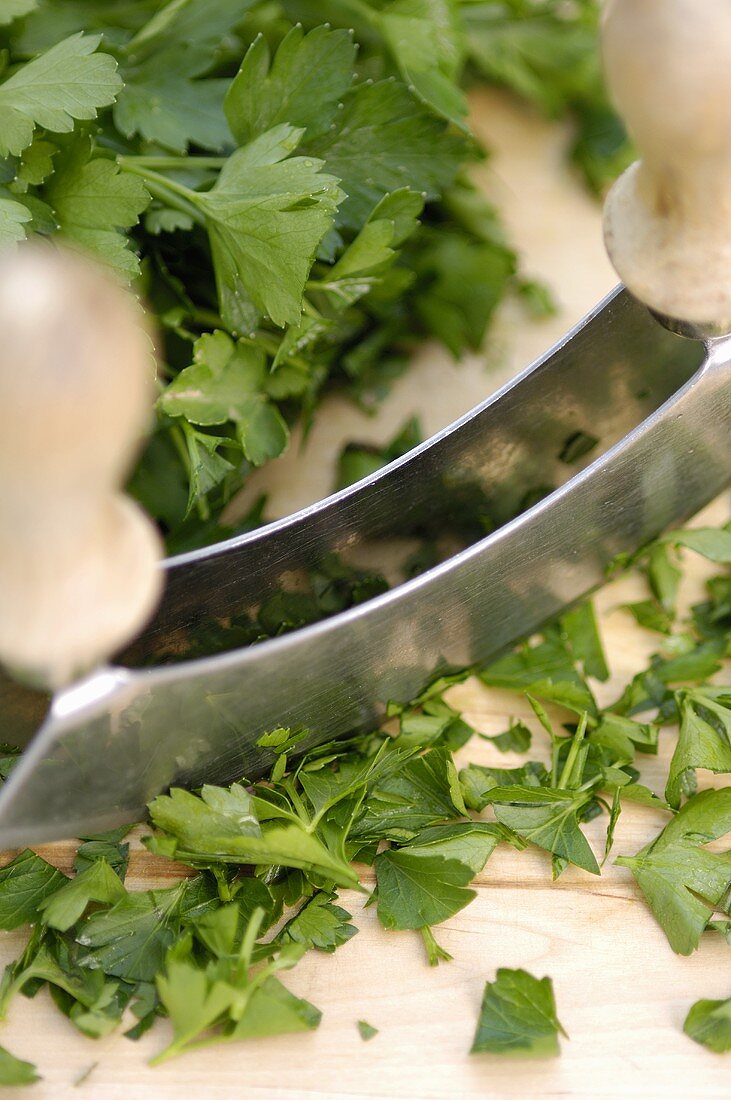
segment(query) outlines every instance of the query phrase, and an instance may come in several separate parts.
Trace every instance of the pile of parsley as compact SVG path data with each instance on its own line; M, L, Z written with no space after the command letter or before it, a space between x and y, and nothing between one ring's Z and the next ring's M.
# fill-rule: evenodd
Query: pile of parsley
M626 158L625 139L602 90L596 51L597 0L479 3L455 0L96 0L4 0L0 5L0 247L33 235L57 236L101 260L144 296L160 334L161 369L157 428L130 488L161 525L172 551L192 548L231 533L220 521L222 510L252 469L281 454L298 419L308 426L323 390L339 385L366 408L375 407L419 340L434 336L456 356L481 345L489 320L504 294L517 293L533 311L551 308L544 290L523 278L494 211L469 182L468 165L486 154L468 131L465 87L481 78L505 84L552 115L569 113L576 119L575 159L592 185L600 189Z
M360 889L364 866L371 867L376 885L369 898L384 929L420 935L430 965L449 960L434 931L475 897L471 884L500 843L519 852L534 845L549 853L554 879L571 864L595 876L610 854L618 817L627 801L661 810L668 819L656 838L639 851L614 859L632 874L674 952L690 956L705 936L731 941L731 848L707 845L731 835L731 786L696 791L696 770L731 773L731 687L717 682L731 655L731 526L673 532L640 554L634 565L648 576L648 597L626 609L657 635L658 653L607 709L598 707L590 682L610 675L592 607L583 604L477 674L485 683L528 697L546 741L532 760L532 732L520 721L491 740L499 750L527 754L520 767L456 766L476 732L445 698L449 688L468 674L438 679L408 706L393 705L386 728L325 745L297 758L296 746L306 731L277 728L260 739L277 757L269 777L195 792L175 789L151 801L146 846L157 855L187 866L191 874L165 890L128 891L124 883L129 851L125 830L81 840L71 878L28 849L0 870L0 929L31 925L26 948L0 982L0 1017L6 1014L16 993L32 996L45 985L62 1013L84 1034L97 1038L123 1026L134 1041L164 1016L168 1041L154 1062L207 1045L317 1028L321 1014L315 1006L290 992L280 976L309 951L334 952L358 931L338 892ZM560 1027L550 979L502 968L485 989L472 1050L557 1055ZM704 1000L691 1007L684 1027L689 1036L716 1052L731 1050L731 1002ZM675 613L683 551L697 551L722 568L686 620ZM664 791L651 791L641 780L642 758L656 753L661 738L676 742ZM0 1050L0 1082L34 1081L35 1068ZM582 824L603 813L607 838L600 859L586 840ZM544 704L560 704L569 720L559 727L550 720ZM363 1039L371 1039L377 1029L363 1019L357 1023ZM3 775L13 766L10 754L2 762Z
M550 114L575 119L574 161L598 192L627 161L626 142L601 88L595 46L598 4L593 0L310 0L0 0L0 247L34 235L56 236L100 259L145 297L160 332L161 370L157 428L130 487L159 522L174 550L226 536L220 514L251 470L281 453L297 420L308 426L324 391L339 385L366 408L374 408L421 338L436 337L456 356L481 345L491 316L505 293L518 293L534 311L549 308L544 291L523 278L494 211L469 183L468 165L486 154L468 131L465 91L476 80L502 83ZM557 878L570 863L596 875L601 867L581 828L589 818L606 813L606 860L622 805L629 800L664 810L668 824L643 851L622 857L675 950L690 955L704 935L731 939L731 852L705 846L731 832L731 788L695 793L695 769L731 772L731 689L715 682L731 649L731 529L675 532L639 557L651 591L629 611L658 635L658 654L609 709L598 708L589 681L609 675L592 609L584 605L479 674L485 682L527 695L550 745L549 764L528 758L519 768L457 767L453 755L476 735L444 695L461 676L436 681L407 707L391 707L389 727L296 755L304 730L272 730L265 738L277 761L266 780L162 794L149 805L150 850L190 867L190 875L168 889L128 892L126 831L81 839L70 878L29 850L0 870L0 929L31 926L27 946L0 982L0 1017L18 992L30 997L46 986L60 1011L83 1033L96 1038L124 1025L135 1040L164 1016L172 1031L157 1061L202 1045L315 1028L319 1009L289 992L280 975L310 950L335 951L357 931L337 892L361 888L358 867L371 865L377 885L370 899L384 928L420 934L430 964L449 959L433 931L474 897L470 884L499 844L545 849ZM485 989L472 1050L556 1054L560 1026L550 980L502 968ZM688 622L677 620L678 546L701 552L723 568ZM690 1009L684 1029L712 1051L731 1047L731 1002L700 1001ZM678 731L665 792L651 792L640 780L641 755L654 752L667 727ZM35 1081L35 1068L0 1047L0 1083ZM530 754L532 733L519 722L494 739L497 748ZM354 448L340 462L343 484L382 458ZM551 724L544 704L560 704L575 717L562 728ZM359 1034L370 1041L377 1029L360 1019ZM10 750L0 761L3 777L14 764Z

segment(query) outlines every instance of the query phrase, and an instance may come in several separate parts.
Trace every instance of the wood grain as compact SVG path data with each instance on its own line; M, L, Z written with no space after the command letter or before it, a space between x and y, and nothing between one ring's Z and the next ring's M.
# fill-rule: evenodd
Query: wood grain
M82 1096L118 1100L188 1096L261 1100L356 1100L537 1097L610 1098L731 1098L729 1062L694 1045L680 1030L689 1005L699 997L728 997L731 985L728 948L709 936L691 959L674 956L635 888L628 870L608 864L600 879L571 868L552 885L548 858L536 850L519 854L500 848L478 879L476 900L437 931L455 961L430 971L417 935L384 932L359 895L343 892L342 903L354 913L360 933L333 956L311 954L286 978L288 986L324 1009L323 1023L316 1033L204 1051L151 1071L145 1062L167 1042L164 1022L136 1045L117 1035L95 1043L79 1035L41 993L33 1002L18 997L0 1034L0 1041L16 1054L36 1061L45 1081L21 1095L47 1100ZM386 439L413 410L421 410L426 430L433 431L478 401L496 384L541 351L614 282L601 250L598 212L564 167L565 131L538 121L503 95L483 93L476 102L476 123L498 154L481 172L483 186L501 205L530 271L557 286L564 309L559 320L529 326L512 306L501 314L490 356L491 375L477 356L457 367L435 348L423 352L412 373L399 382L381 417L374 422L338 400L329 401L303 454L292 452L265 472L274 508L282 513L329 490L335 455L345 438ZM560 1059L536 1062L468 1056L483 986L499 966L521 966L553 978L560 1017L569 1035ZM623 578L602 590L597 600L612 667L612 680L596 688L602 702L610 701L655 648L654 638L636 627L621 605L643 593L638 578ZM528 708L513 696L470 681L452 690L451 699L480 731L498 733L518 714L535 730L533 756L546 758L545 744ZM633 853L658 831L665 818L654 810L630 806L620 815L614 852ZM131 889L169 883L177 868L144 854L135 835L129 880ZM659 791L664 784L673 736L665 736L660 754L643 762L643 779ZM460 753L460 762L519 761L477 740ZM685 602L697 598L709 569L690 556ZM16 956L24 940L20 933L0 938L0 963ZM54 844L43 852L65 870L70 867L72 847ZM719 500L701 520L715 523L729 515L729 501ZM360 1018L379 1028L377 1037L363 1044L355 1027ZM586 827L595 852L602 852L604 821Z

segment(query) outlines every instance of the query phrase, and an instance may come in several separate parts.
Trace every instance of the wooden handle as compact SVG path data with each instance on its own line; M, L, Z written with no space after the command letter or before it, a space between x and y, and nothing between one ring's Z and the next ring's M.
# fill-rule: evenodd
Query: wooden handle
M151 521L120 489L151 419L155 373L153 348L136 301L91 262L48 246L23 246L0 263L0 662L32 681L55 688L98 663L138 631L154 608L161 588L161 543Z
M612 187L605 206L605 240L611 260L628 289L648 306L691 334L714 335L731 332L731 3L727 0L606 0L602 23L603 56L610 90L642 157Z

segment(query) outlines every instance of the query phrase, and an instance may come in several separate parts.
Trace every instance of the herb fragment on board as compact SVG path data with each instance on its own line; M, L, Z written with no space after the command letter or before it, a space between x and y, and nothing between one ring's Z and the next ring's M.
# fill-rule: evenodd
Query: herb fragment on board
M35 1067L32 1063L19 1059L4 1048L0 1046L0 1086L11 1087L32 1084L40 1080Z
M567 1037L557 1017L552 981L547 976L539 980L523 969L499 968L494 981L486 982L476 1031L471 1050L472 1054L489 1053L551 1057L560 1055L559 1033Z
M633 856L619 856L615 862L630 869L675 952L689 956L699 945L700 939L717 907L727 907L731 890L731 848L722 852L709 850L705 845L731 833L731 786L718 790L707 790L693 796L666 826L657 838Z
M731 1051L731 998L724 1000L700 1000L692 1006L686 1018L683 1029L686 1034L696 1042L716 1053L725 1053Z
M357 1025L358 1031L361 1038L364 1042L368 1042L378 1034L379 1029L370 1024L364 1020L358 1020Z

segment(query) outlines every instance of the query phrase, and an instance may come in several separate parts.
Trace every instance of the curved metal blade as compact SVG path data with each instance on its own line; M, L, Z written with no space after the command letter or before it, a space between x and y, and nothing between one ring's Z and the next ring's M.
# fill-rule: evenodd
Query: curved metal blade
M259 531L167 562L168 591L159 615L121 667L102 671L54 699L49 716L0 796L0 847L17 845L97 830L140 816L147 800L172 783L191 784L260 775L273 760L257 743L262 733L278 725L308 729L300 748L376 723L389 699L411 699L438 670L486 661L601 583L608 563L694 513L722 489L731 474L731 341L696 344L665 331L624 292L615 292L548 355L465 417L402 459L342 493ZM221 616L243 615L331 552L344 553L374 538L456 522L461 524L464 548L418 576L358 606L284 636L228 652ZM217 623L211 655L163 666L161 657L184 656L191 639ZM567 463L572 442L582 433L598 439L583 470Z

